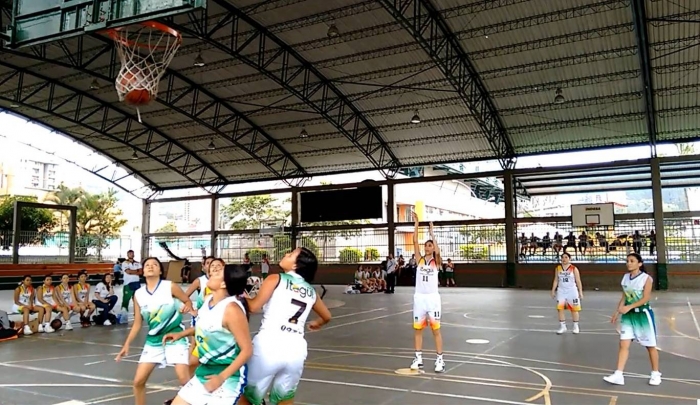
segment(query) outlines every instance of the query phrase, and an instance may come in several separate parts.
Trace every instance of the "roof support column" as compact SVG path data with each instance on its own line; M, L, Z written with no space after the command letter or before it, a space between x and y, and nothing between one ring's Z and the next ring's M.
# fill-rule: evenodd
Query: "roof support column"
M517 248L515 222L515 214L516 196L514 190L514 180L512 170L504 171L503 182L504 186L505 226L506 256L506 287L515 287L517 284L517 273L516 268Z
M290 246L291 250L297 249L297 242L299 221L300 215L299 208L299 193L300 189L295 187L296 188L292 188L291 203L291 223Z
M649 54L649 45L647 29L647 22L645 4L646 0L632 0L631 4L639 57L645 105L646 121L647 129L649 133L650 151L652 159L657 156L656 146L657 136L656 112L655 107L653 79L651 58Z
M660 162L658 157L651 158L652 194L654 220L655 238L656 245L657 257L657 273L655 279L655 288L658 290L668 290L667 260L667 253L665 241L664 216L663 209L662 187L661 182Z
M395 183L390 181L387 185L387 195L386 218L388 229L387 228L388 236L388 253L394 255L398 254L397 253L395 245L395 215L396 211L395 206Z
M151 207L152 205L150 200L144 199L142 202L142 216L141 233L142 237L140 253L141 260L149 257L150 239L148 235L150 232L150 223Z
M211 202L211 209L210 232L211 230L210 239L210 256L218 257L217 254L217 234L219 223L219 199L216 195L212 195Z

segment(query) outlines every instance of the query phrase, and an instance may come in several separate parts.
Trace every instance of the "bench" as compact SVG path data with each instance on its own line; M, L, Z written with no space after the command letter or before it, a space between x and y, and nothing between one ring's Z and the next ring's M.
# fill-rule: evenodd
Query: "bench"
M84 270L88 272L88 281L92 283L100 281L103 274L108 273L112 273L114 264L112 263L87 263L83 264L0 264L0 289L14 289L19 283L24 275L30 275L33 280L33 285L37 287L43 284L43 280L45 276L51 274L54 278L54 285L59 282L58 277L64 274L69 274L71 283L77 282L77 275L79 271Z

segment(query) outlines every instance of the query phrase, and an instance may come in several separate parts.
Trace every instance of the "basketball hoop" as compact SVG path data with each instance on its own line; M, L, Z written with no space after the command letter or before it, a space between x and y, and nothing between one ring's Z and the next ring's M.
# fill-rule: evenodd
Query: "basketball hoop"
M141 122L139 107L148 104L157 97L159 82L180 46L182 42L182 37L179 32L161 23L153 21L148 21L134 25L110 29L105 32L114 40L121 63L121 68L115 80L115 88L121 101L136 107L139 121Z
M593 228L598 224L592 223L587 223L587 227L589 228Z

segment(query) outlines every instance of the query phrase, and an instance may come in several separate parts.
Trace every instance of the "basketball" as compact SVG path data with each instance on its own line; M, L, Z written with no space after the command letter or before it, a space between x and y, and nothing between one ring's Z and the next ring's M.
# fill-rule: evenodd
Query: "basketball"
M144 105L150 102L151 98L150 94L147 90L141 89L134 89L125 94L125 103L138 106Z
M61 320L57 318L52 321L51 321L50 325L52 329L57 330L58 330L61 328L63 324Z

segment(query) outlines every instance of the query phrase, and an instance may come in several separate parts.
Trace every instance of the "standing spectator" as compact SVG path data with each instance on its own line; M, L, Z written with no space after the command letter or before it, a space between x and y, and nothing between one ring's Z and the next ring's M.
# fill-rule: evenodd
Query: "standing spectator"
M262 276L263 280L268 276L270 267L269 262L267 255L268 254L263 254L262 258L261 267Z
M633 249L634 253L639 254L641 254L641 250L643 243L642 244L643 237L640 233L639 230L636 230L633 235Z
M651 230L649 236L648 235L649 241L649 254L653 256L655 251L656 245L656 235L654 230Z
M397 279L397 263L394 259L392 254L388 254L386 262L387 276L387 285L386 294L393 294L395 291L395 287Z
M567 253L567 249L569 248L573 248L575 253L576 249L576 239L577 239L573 232L569 232L569 234L566 238L567 242L565 246L564 245L563 253Z
M456 286L454 275L454 264L449 257L445 266L445 275L446 285L447 287L452 286Z
M600 247L604 248L606 254L609 253L609 243L608 243L605 235L601 233L597 232L595 235L598 241Z
M113 268L114 281L114 285L118 285L121 284L122 268L122 263L127 259L123 258L118 258Z
M123 289L123 295L121 307L122 307L122 312L128 314L129 308L129 304L135 292L141 287L140 278L142 271L142 267L140 262L134 260L134 251L130 249L127 253L127 258L121 265L123 276L123 280L124 284Z

